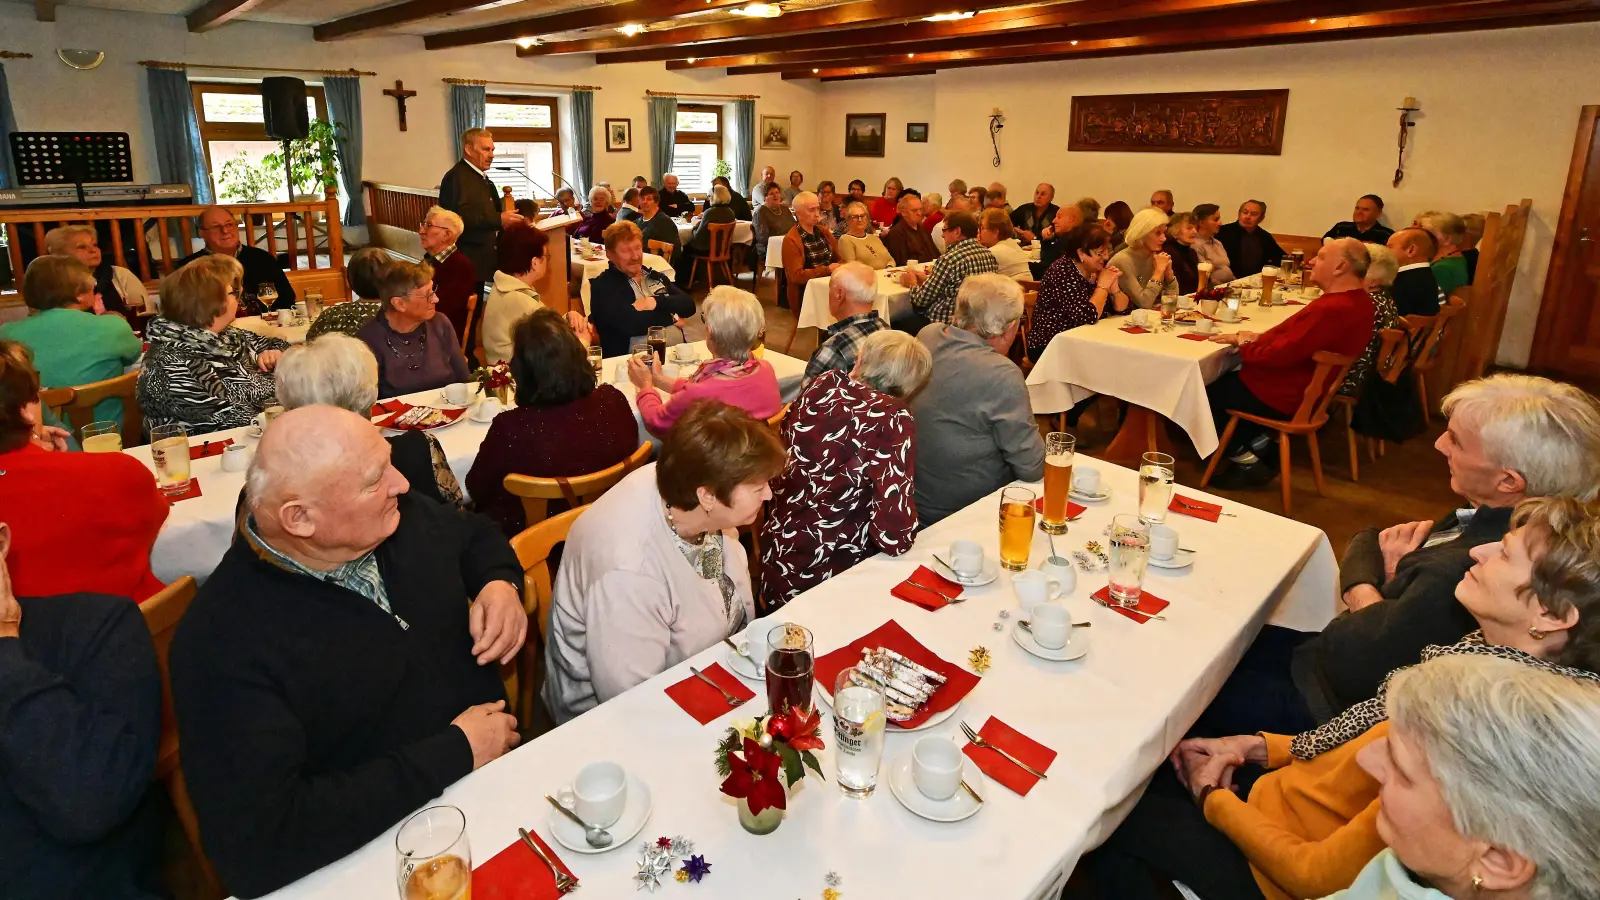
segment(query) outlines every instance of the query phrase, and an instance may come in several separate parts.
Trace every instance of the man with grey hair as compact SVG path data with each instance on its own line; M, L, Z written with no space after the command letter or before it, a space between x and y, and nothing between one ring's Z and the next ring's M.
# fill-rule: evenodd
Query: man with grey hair
M898 265L906 265L911 260L930 263L941 253L935 245L930 232L921 228L927 212L921 197L912 191L901 192L897 204L898 219L882 238L883 244Z
M991 272L965 278L956 300L952 324L934 323L922 329L917 339L930 350L933 372L926 386L910 401L917 428L915 471L918 518L925 528L1014 481L1039 481L1043 476L1044 446L1035 422L1021 370L1004 355L1015 339L1023 313L1022 289L1013 279Z
M463 229L456 241L458 248L473 264L480 287L479 297L487 297L488 291L483 286L490 282L496 267L496 242L501 229L523 218L513 211L501 211L501 190L487 177L495 156L493 133L484 128L471 128L461 135L462 157L441 179L439 190L439 206L457 214L463 222Z
M890 327L873 307L877 292L876 271L862 262L848 262L835 270L829 281L828 313L836 321L822 333L818 347L807 366L804 377L807 382L828 370L850 371L854 365L860 345L871 334Z
M1011 214L1011 222L1019 237L1025 243L1029 243L1037 238L1042 239L1048 238L1052 234L1047 234L1059 208L1053 202L1056 191L1053 185L1046 183L1041 183L1036 186L1032 204L1015 208Z
M1175 205L1174 194L1170 189L1158 189L1152 193L1149 202L1150 206L1160 210L1170 217L1173 213Z
M664 175L659 193L659 204L661 211L674 220L680 218L686 219L693 215L694 204L687 194L679 190L679 178L674 174L669 172Z
M528 627L520 596L521 568L495 523L407 494L408 484L390 463L389 446L365 417L327 405L286 411L263 436L247 476L247 503L234 542L193 601L171 644L171 675L187 780L206 850L222 881L243 897L267 894L360 848L475 769L503 755L518 742L515 720L506 711L500 667L516 659Z
M1236 221L1222 226L1217 230L1216 237L1226 251L1236 278L1245 277L1259 273L1264 266L1276 266L1286 254L1276 240L1262 225L1267 214L1267 206L1264 201L1253 199L1244 202L1239 208Z

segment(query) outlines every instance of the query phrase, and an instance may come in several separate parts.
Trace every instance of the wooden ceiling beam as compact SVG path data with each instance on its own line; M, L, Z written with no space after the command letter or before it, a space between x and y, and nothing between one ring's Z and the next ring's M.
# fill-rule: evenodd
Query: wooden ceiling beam
M1169 15L1136 25L1123 21L1082 26L1030 29L1025 40L1031 46L1061 42L1100 40L1128 36L1132 31L1144 35L1190 31L1235 25L1240 21L1237 10L1225 9L1179 15ZM1347 16L1410 9L1464 5L1462 0L1294 0L1273 3L1251 11L1251 25L1300 21L1312 18ZM737 56L720 56L668 61L668 70L716 67L747 67L826 62L856 59L868 54L858 46L824 46L817 49L793 50ZM1008 30L983 34L923 41L902 48L920 60L940 52L1016 46L1019 36ZM882 42L870 48L870 55L882 55ZM1494 0L1472 0L1487 3Z
M751 0L626 0L609 5L593 5L575 10L460 30L444 32L425 36L423 45L428 49L440 49L532 37L590 28L616 26L632 23L646 24L666 21L689 13L746 6ZM637 36L641 38L651 33L644 32Z
M904 77L935 74L937 69L914 69L892 72L837 76L819 79L824 82L838 82L898 77Z
M408 0L395 4L344 17L314 26L313 35L316 41L332 41L423 20L464 12L495 5L498 0Z
M186 16L187 30L193 33L205 32L232 22L253 9L264 4L267 0L211 0Z
M1168 37L1149 40L1136 39L1096 42L1104 46L1081 46L1068 53L1043 53L1022 59L971 59L935 64L937 70L983 67L1012 64L1130 56L1365 39L1424 34L1447 33L1594 22L1600 20L1600 8L1591 3L1568 11L1453 20L1427 19L1415 23L1325 30L1280 31L1272 33L1192 34L1181 40ZM892 57L888 63L862 59L855 64L830 67L784 67L781 76L784 80L818 79L825 81L926 74L926 66L920 56L914 64Z

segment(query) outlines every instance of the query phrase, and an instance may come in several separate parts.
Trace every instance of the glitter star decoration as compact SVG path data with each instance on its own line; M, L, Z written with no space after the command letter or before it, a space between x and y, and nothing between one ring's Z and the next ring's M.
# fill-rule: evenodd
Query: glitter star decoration
M969 667L975 672L981 675L987 671L991 664L991 659L990 652L984 647L980 646L969 652Z
M685 858L693 854L694 846L694 842L680 835L673 838L670 845L670 851L672 855L677 858Z
M680 883L684 883L690 881L690 875L686 869L680 869L675 872L675 879Z
M840 887L842 883L842 878L834 871L829 871L825 877L825 883L827 887L834 888Z
M657 839L656 846L660 848L671 848L673 839L663 836Z
M691 855L678 873L686 877L679 877L680 881L686 880L698 883L710 872L711 866L702 855Z
M823 900L838 900L842 893L830 887L825 889L822 894Z

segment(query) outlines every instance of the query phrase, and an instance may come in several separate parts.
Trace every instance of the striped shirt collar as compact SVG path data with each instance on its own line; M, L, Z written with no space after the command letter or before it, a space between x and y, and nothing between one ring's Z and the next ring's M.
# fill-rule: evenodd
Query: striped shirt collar
M312 570L268 544L259 534L252 515L242 512L239 525L240 536L262 561L293 574L303 575L347 589L370 600L387 613L393 614L376 557L376 548L357 558L327 571Z

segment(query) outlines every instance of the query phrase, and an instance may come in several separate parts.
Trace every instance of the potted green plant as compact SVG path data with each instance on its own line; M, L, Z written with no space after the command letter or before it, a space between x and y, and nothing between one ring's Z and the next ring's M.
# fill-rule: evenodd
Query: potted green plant
M336 141L344 125L318 118L310 121L308 137L289 142L289 170L296 201L313 201L321 199L325 191L336 190L338 183ZM283 163L282 151L269 155L263 160L264 164L271 160L281 174Z
M732 170L731 164L727 160L719 159L714 162L712 173L713 177L722 177L727 178L731 176Z
M218 175L218 192L222 199L248 203L260 202L283 184L280 160L273 160L271 164L264 160L262 164L252 164L241 150L236 157L224 163Z

